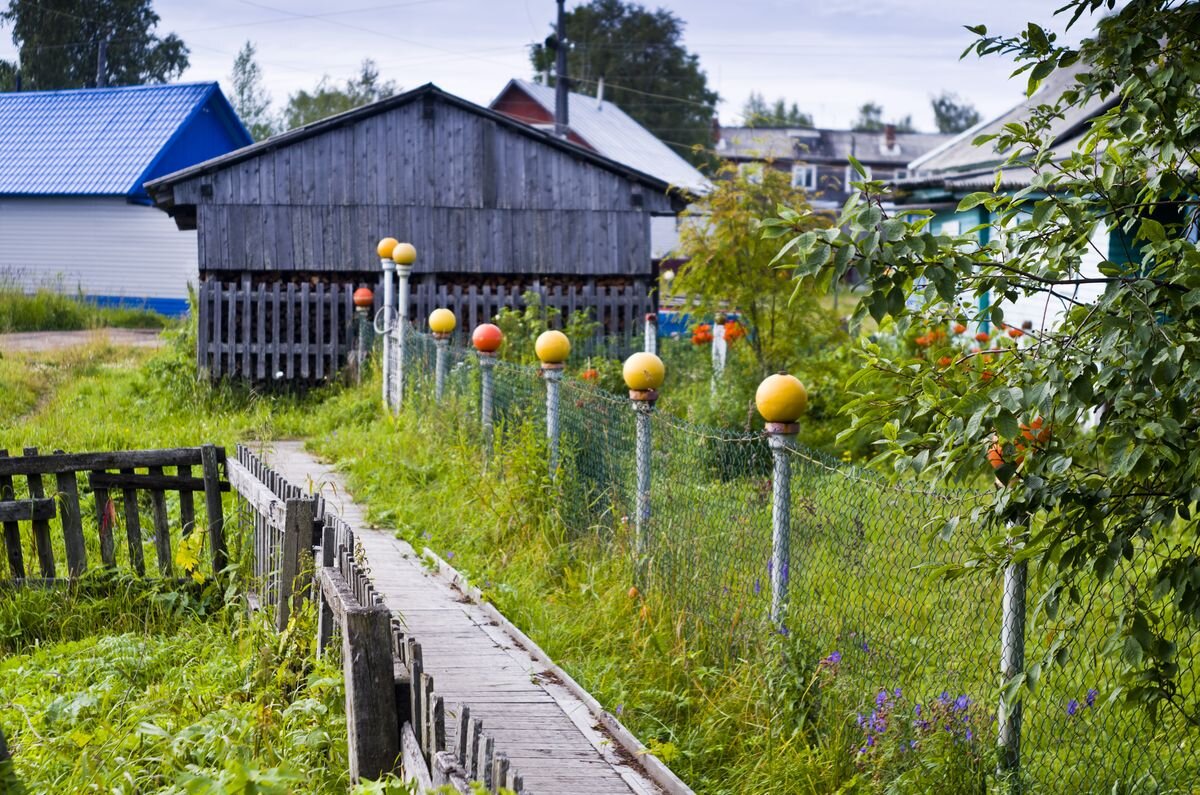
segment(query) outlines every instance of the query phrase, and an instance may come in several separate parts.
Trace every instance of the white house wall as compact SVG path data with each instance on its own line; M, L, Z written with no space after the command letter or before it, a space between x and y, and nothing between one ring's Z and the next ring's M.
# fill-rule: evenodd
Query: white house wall
M179 231L170 217L156 208L127 203L122 197L78 197L46 198L0 197L0 282L17 283L26 290L48 287L69 293L80 293L104 303L129 302L176 314L186 307L187 286L199 281L196 231Z

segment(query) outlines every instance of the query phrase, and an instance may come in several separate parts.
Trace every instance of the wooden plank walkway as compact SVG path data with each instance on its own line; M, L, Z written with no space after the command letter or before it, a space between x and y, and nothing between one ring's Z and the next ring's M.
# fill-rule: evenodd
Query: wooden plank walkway
M305 452L302 442L275 442L265 446L261 456L291 483L323 495L329 507L351 525L364 550L371 579L391 610L422 645L425 671L433 676L437 692L446 699L447 746L455 748L458 710L466 703L472 718L481 718L484 729L523 775L526 790L535 795L604 795L661 793L666 791L648 777L640 764L607 734L586 704L566 687L555 672L526 651L521 642L446 579L429 571L410 545L394 536L394 531L368 528L363 509L352 500L339 473Z

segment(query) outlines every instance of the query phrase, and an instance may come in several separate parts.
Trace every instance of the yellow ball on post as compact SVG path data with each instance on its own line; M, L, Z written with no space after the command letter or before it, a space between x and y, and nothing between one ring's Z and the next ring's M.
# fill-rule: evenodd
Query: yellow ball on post
M377 252L381 259L391 259L393 251L399 242L394 238L388 237L383 239L378 243Z
M571 347L569 339L563 332L555 330L548 330L539 335L535 343L535 353L543 365L554 364L562 364L567 360Z
M755 400L758 411L765 421L769 423L791 424L796 422L806 409L808 397L805 387L796 377L786 373L776 373L763 380L756 391Z
M634 354L627 358L623 366L623 377L628 388L632 391L640 392L657 390L662 384L665 378L665 367L661 359L652 353L640 352Z
M431 331L435 334L449 334L455 330L457 322L455 314L450 310L446 308L437 308L429 315L428 324Z
M415 248L412 244L406 242L396 243L391 253L391 257L397 265L413 265L417 256L417 252Z

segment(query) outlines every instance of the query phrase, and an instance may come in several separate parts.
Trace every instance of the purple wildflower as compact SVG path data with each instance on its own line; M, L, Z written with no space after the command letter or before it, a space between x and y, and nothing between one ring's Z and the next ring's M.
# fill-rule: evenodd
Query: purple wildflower
M755 595L758 595L761 591L761 584L760 580L756 579L755 581L753 590Z
M1097 690L1093 688L1088 690L1085 698L1086 704L1089 708L1093 707L1098 694Z
M965 695L961 695L954 701L954 707L956 711L963 711L968 709L970 702L969 698Z
M1066 710L1067 715L1073 717L1077 712L1079 708L1079 702L1075 699L1071 699L1068 703Z
M877 706L882 707L887 700L888 696L887 690L881 690L877 695L875 701Z
M894 695L897 699L901 697L902 696L902 692L901 688L896 688L894 691Z

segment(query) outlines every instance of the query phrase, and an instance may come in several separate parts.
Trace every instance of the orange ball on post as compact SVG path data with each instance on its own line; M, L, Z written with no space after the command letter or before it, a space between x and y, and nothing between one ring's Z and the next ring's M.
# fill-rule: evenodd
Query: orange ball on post
M493 354L501 347L504 338L503 333L499 327L490 323L485 323L476 327L472 334L472 344L480 353Z

